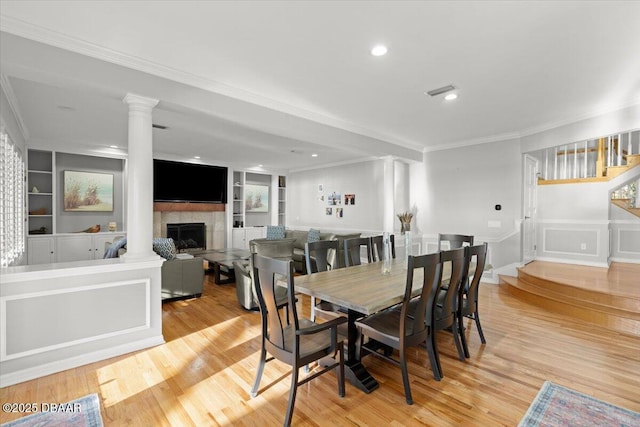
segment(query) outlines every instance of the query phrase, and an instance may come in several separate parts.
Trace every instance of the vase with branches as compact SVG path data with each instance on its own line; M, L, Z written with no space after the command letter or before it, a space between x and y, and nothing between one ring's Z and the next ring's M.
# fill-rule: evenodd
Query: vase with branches
M405 213L397 214L397 216L401 223L401 233L404 234L406 232L411 230L411 222L413 217L413 213L409 212L403 212Z

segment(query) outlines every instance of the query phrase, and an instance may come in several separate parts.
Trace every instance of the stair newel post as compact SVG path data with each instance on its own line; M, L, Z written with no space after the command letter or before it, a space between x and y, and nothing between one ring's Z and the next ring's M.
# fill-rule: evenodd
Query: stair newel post
M628 150L627 148L628 153L626 154L630 155L634 154L633 153L632 147L633 149L632 142L632 134L630 131L628 134Z
M545 159L544 178L545 180L549 179L549 174L548 170L549 162L549 149L546 149L545 152Z

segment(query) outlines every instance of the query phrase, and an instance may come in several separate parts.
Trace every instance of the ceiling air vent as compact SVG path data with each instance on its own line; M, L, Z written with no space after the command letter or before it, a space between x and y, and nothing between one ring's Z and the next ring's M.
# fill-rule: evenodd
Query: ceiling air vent
M152 124L152 127L158 129L163 130L165 130L169 127L162 125L156 124Z
M429 95L433 97L436 96L452 91L456 89L453 85L448 85L443 87L439 88L426 92Z

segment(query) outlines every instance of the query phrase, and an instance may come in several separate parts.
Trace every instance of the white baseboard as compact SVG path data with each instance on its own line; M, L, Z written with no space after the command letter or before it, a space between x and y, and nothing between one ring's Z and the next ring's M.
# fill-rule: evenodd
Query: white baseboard
M606 268L609 268L609 264L606 262L593 262L581 260L569 259L554 258L540 257L536 257L535 261L541 261L557 263L566 264L581 265L586 266Z
M0 384L4 387L30 380L48 375L117 356L128 353L160 345L165 343L163 336L159 335L141 340L110 348L44 364L13 372L0 374Z
M636 264L640 264L640 259L615 257L613 257L610 259L612 262L625 263Z
M482 282L486 283L499 284L499 275L517 276L517 268L522 265L519 263L513 263L507 265L484 272L482 278Z

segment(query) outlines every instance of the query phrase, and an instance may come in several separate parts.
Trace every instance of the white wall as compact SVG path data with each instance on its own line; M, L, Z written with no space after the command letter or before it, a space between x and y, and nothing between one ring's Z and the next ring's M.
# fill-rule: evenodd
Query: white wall
M417 207L416 221L417 229L428 241L435 242L439 233L473 234L478 241L499 242L518 232L518 224L521 214L521 160L520 147L517 139L486 144L425 153L423 164L411 165L411 204ZM501 262L515 262L520 257L518 252L507 258ZM501 205L501 210L494 209L497 204Z
M384 160L373 160L312 170L293 172L289 174L287 185L288 213L287 226L291 228L307 229L311 227L325 231L345 231L380 232L383 228L383 209L385 203L394 203L393 197L387 199L383 192L384 186ZM340 193L342 205L328 206L327 196L333 192ZM355 194L355 205L344 205L344 194ZM336 217L336 208L343 208L343 218ZM332 215L326 215L326 208L332 208ZM319 193L318 186L322 185L323 191ZM318 199L322 195L326 197L324 201Z

